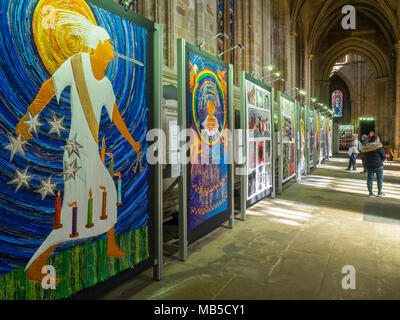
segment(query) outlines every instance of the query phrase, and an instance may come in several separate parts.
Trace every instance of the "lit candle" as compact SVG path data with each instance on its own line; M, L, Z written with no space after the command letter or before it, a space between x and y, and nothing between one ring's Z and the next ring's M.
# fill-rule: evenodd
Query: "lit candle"
M91 188L89 193L88 208L88 219L87 223L86 228L90 229L91 228L94 226L93 221L93 197L92 190Z
M69 207L72 207L73 211L72 212L72 233L70 236L71 239L79 237L79 233L77 231L77 226L78 208L78 204L75 202L71 204L69 204Z
M117 206L121 206L123 205L122 200L122 177L121 173L116 173L115 176L118 177L118 192L117 196L118 196Z
M105 153L106 155L105 148L106 150L105 146L106 148L105 142L105 138L103 138L102 141L101 156L101 160L104 165L105 163Z
M102 220L106 220L108 218L107 215L106 208L107 210L107 194L106 187L102 186L100 186L100 188L103 192L103 197L102 210L102 214L100 219Z
M55 220L54 225L52 229L55 230L60 229L64 226L60 223L61 215L61 210L62 202L61 193L59 190L55 201Z
M114 175L114 165L115 167L114 159L114 155L111 153L107 153L106 155L110 158L111 158L109 171L112 178Z

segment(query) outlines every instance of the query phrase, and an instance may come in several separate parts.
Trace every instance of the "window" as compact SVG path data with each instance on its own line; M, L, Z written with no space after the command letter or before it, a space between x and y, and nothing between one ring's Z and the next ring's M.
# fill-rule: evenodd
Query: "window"
M218 0L218 32L227 34L229 36L228 40L221 36L218 40L218 52L222 53L223 52L230 49L231 47L235 46L234 27L234 0ZM234 63L234 50L230 54L225 56L224 60L229 63Z
M138 12L138 0L113 0L113 1L123 5L125 5L127 2L129 10L136 12Z
M335 90L332 95L332 106L334 114L334 117L339 118L343 117L343 93L339 90Z

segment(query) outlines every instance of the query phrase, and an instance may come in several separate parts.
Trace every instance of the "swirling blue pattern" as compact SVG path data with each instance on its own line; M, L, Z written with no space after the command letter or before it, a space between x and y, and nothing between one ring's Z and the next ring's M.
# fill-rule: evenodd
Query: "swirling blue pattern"
M43 82L51 77L41 60L34 42L32 28L33 13L38 1L14 0L2 0L0 6L0 50L2 54L0 58L0 237L0 275L25 265L50 233L54 222L54 207L55 197L48 197L42 201L39 193L33 192L40 187L40 177L47 179L52 176L57 185L57 190L63 190L63 149L70 130L62 132L62 137L48 133L50 128L46 120L51 118L51 110L59 117L65 116L64 127L70 129L70 92L65 90L58 105L55 97L40 115L40 120L44 125L39 129L38 136L28 141L25 148L26 156L16 155L10 163L10 151L4 148L9 144L8 134L15 136L16 125L36 96ZM107 71L107 77L111 80L121 113L134 139L142 144L145 155L147 150L146 136L148 123L147 94L145 86L146 80L146 48L147 30L95 6L90 5L98 24L107 30L116 49L120 53L144 63L144 68L120 59L113 60ZM122 173L123 181L123 206L119 209L116 235L145 227L149 221L148 198L149 187L148 182L149 166L143 161L145 169L142 173L135 174L132 170L136 161L136 155L129 143L123 138L104 110L100 127L100 139L105 138L108 153L113 153L115 157L115 170ZM23 170L29 166L29 174L36 175L31 181L31 189L21 188L16 194L15 186L7 183L14 178L15 169ZM57 252L67 250L78 243L70 242L59 247Z

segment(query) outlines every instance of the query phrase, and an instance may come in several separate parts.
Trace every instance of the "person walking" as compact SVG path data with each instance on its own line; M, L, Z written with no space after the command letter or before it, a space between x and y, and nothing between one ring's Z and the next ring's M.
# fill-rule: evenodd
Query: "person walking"
M363 152L365 157L365 163L367 168L368 176L367 182L369 193L370 199L377 196L373 193L373 185L375 173L377 175L378 193L378 197L384 197L383 188L384 166L384 162L386 159L386 155L382 144L378 136L370 137L367 145L361 147L361 152Z
M349 149L349 153L350 159L348 169L345 170L347 171L351 171L353 167L353 171L357 171L357 158L360 152L360 144L358 140L358 135L356 134L353 135L353 140Z
M360 174L366 174L367 172L367 170L365 162L365 154L361 152L360 154L360 158L361 156L364 171ZM363 135L361 139L361 146L366 146L368 143L368 137L367 135Z

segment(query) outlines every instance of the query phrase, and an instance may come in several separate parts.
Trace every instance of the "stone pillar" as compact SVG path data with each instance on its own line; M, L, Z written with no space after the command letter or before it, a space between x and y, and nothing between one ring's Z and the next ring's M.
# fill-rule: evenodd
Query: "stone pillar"
M396 61L396 79L395 84L396 100L396 104L394 120L395 121L394 126L394 147L396 155L397 156L398 156L400 149L400 42L395 46L396 48L396 54L397 58Z
M376 116L376 133L384 140L383 136L385 136L384 129L385 131L384 116L384 109L388 106L385 106L383 99L384 94L384 90L383 88L384 84L382 78L376 78L376 89L375 87L376 105L377 109Z
M393 144L393 137L394 135L392 117L391 109L392 111L391 84L392 78L388 76L384 77L376 78L376 105L378 109L376 117L376 133L380 136L382 141L389 144Z
M316 87L317 96L322 103L329 105L330 96L329 91L330 85L330 81L328 80L317 80L315 81Z

